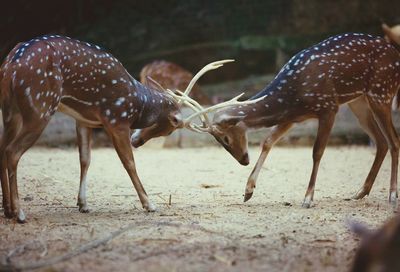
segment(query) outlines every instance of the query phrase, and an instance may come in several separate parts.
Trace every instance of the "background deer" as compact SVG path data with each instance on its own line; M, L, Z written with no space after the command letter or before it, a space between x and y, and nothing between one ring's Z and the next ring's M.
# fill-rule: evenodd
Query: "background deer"
M397 202L397 176L399 141L392 123L391 104L394 96L398 93L400 81L400 56L398 51L383 39L363 34L349 33L331 37L295 55L281 70L269 85L249 100L261 99L257 102L249 105L227 107L216 112L212 121L202 127L194 126L197 130L210 133L240 163L244 165L249 164L247 149L247 130L252 128L273 127L272 131L263 142L260 156L247 182L244 201L249 200L253 193L260 170L272 146L297 122L316 117L319 122L317 135L313 150L313 168L303 204L304 207L311 207L319 164L325 149L339 106L347 103L366 133L375 141L377 150L373 164L363 186L355 196L357 200L369 194L383 160L389 147L392 159L389 201L394 204ZM185 119L185 124L196 117L218 109L218 105L200 111Z
M189 84L193 77L192 73L180 66L174 63L163 60L157 60L148 64L143 67L140 73L140 79L141 83L145 85L152 86L152 82L149 82L148 77L149 77L156 81L164 87L173 91L178 90L184 90ZM201 105L211 105L211 100L201 89L196 83L190 92L190 96Z
M144 86L131 77L119 61L110 54L105 52L100 47L57 35L39 37L17 45L8 55L0 70L1 106L3 112L4 132L0 149L1 180L4 212L7 218L15 218L20 222L25 222L25 216L20 206L17 185L17 165L23 153L31 147L43 131L55 111L60 111L76 119L81 166L81 177L78 204L82 210L86 210L86 175L90 160L90 136L92 128L103 127L110 137L119 157L130 177L144 208L148 211L154 211L155 207L149 200L136 171L129 135L131 129L148 127L152 128L152 137L170 134L174 130L183 126L180 108L184 101L179 100L179 96L169 92L164 92ZM218 68L228 61L220 61L209 65L202 69L189 85L185 93L189 93L195 82L206 71Z

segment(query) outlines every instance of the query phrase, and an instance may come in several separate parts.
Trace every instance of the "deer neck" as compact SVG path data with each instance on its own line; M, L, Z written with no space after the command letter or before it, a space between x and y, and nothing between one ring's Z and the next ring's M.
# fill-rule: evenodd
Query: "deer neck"
M135 91L137 95L136 97L139 102L139 112L138 117L135 121L131 126L133 128L143 128L151 126L156 123L160 121L165 120L165 115L168 114L168 110L173 104L172 98L167 95L156 90L151 89L134 80L134 85Z
M257 103L233 107L227 110L227 115L239 117L243 116L242 122L249 128L253 128L270 127L283 122L291 120L294 111L293 107L289 107L288 105L295 105L295 98L287 94L291 91L289 90L278 89L272 84L250 99L255 99L259 97L265 96L265 98L257 102Z

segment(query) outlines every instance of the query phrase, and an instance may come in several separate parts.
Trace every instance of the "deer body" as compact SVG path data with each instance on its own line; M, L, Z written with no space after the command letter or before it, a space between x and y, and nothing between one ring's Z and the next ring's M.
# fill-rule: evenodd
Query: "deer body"
M0 150L1 181L3 194L3 205L6 217L15 217L20 221L24 221L25 217L19 205L16 174L18 161L24 152L31 147L40 135L55 111L59 111L69 115L76 119L81 163L81 184L77 204L86 212L86 174L90 161L90 142L91 128L103 127L111 138L114 146L137 191L143 207L149 211L154 211L154 205L150 203L136 172L129 136L130 128L160 127L157 136L169 134L176 128L181 126L179 108L171 96L144 86L131 77L119 61L99 47L65 37L55 35L40 37L25 43L18 44L10 53L0 69L1 106L3 111L4 133Z
M303 206L310 207L313 199L315 182L320 161L326 145L338 108L342 104L348 103L351 109L358 119L362 127L377 144L376 158L363 187L355 198L361 198L369 194L377 173L389 147L392 158L392 170L390 192L390 202L395 203L397 198L397 171L399 142L391 118L391 104L394 96L398 93L400 82L400 56L398 51L391 45L381 38L373 37L369 35L349 33L332 37L295 55L281 70L275 78L266 88L251 99L265 97L256 103L249 105L231 107L220 110L215 114L211 134L240 162L244 164L249 163L243 156L247 155L246 130L249 128L274 127L271 134L264 141L261 154L247 182L245 197L245 201L251 198L259 172L272 146L289 130L293 123L298 122L311 118L316 118L320 121L316 140L313 151L313 169Z

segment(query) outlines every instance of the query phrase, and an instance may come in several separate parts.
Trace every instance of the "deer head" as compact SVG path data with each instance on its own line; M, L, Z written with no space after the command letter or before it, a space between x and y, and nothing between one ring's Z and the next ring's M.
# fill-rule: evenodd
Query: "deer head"
M247 133L247 129L245 125L242 121L243 117L232 116L226 115L225 112L221 112L214 115L214 116L211 128L209 133L242 165L249 165L248 144Z
M169 113L158 119L159 121L149 127L142 129L137 129L132 133L131 138L131 143L136 149L142 145L152 138L163 136L167 136L171 134L175 130L184 127L182 116L179 105L175 101L166 112Z
M244 122L244 116L236 115L237 107L253 104L265 98L265 96L256 99L244 101L237 101L244 93L243 93L228 101L220 103L205 109L201 109L184 120L184 126L191 130L211 134L241 165L248 165L249 163L248 149L247 128ZM200 115L204 119L202 127L192 122L192 120ZM206 114L214 111L216 112L211 123Z

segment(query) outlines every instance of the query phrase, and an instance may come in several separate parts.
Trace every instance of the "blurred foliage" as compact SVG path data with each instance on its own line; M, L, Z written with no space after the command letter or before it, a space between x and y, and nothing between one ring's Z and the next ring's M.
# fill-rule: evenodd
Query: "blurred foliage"
M0 20L0 49L3 58L16 43L44 34L53 33L66 35L103 46L119 59L136 78L143 65L155 59L165 59L176 62L190 70L194 71L211 61L224 58L235 58L238 62L226 66L223 72L211 73L205 77L205 81L212 82L235 78L241 78L254 74L263 74L275 72L282 63L276 61L279 49L287 58L301 49L333 34L354 31L381 35L380 26L382 20L390 24L400 23L400 0L339 0L335 1L325 0L204 0L170 0L160 1L152 0L142 1L128 0L110 1L106 0L28 1L16 0L3 2L3 10Z

